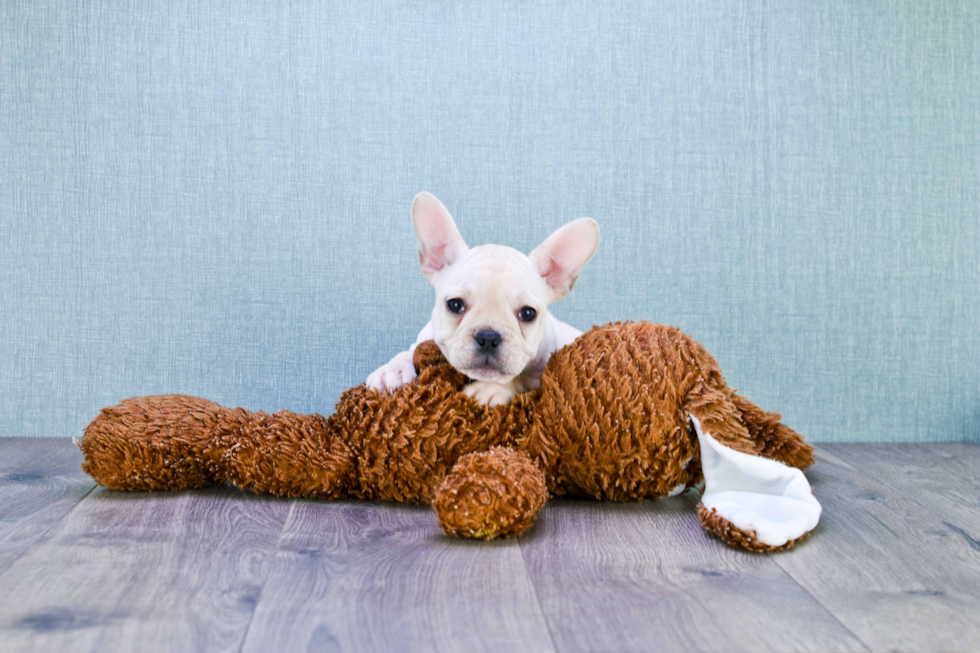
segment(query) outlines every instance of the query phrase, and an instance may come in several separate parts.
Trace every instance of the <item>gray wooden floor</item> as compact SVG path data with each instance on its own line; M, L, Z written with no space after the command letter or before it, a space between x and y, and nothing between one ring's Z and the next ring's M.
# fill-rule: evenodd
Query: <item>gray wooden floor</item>
M445 538L429 508L394 504L279 500L224 489L166 494L119 493L98 488L79 469L80 455L69 440L0 440L0 651L561 651L980 651L980 446L969 444L903 445L830 445L818 447L818 463L808 473L825 512L815 535L792 552L769 556L733 550L704 535L695 516L696 494L636 505L557 500L545 507L531 533L519 539L485 543Z

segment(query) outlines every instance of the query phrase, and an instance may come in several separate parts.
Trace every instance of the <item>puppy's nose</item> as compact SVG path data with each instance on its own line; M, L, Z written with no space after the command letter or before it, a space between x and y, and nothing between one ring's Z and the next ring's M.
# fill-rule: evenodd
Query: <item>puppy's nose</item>
M502 340L502 336L498 332L487 330L476 332L474 336L475 339L482 352L488 354L493 353L500 344Z

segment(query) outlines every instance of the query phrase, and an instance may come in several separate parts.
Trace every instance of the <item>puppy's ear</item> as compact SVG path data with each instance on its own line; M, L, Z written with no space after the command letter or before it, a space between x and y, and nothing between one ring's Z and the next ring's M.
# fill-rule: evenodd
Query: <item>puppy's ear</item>
M455 261L467 248L449 212L436 197L427 192L421 192L415 197L412 207L412 217L418 243L419 259L423 274L432 282L435 275Z
M552 291L552 301L556 301L569 293L581 271L594 254L599 244L599 227L592 218L581 218L561 227L530 253L530 257Z

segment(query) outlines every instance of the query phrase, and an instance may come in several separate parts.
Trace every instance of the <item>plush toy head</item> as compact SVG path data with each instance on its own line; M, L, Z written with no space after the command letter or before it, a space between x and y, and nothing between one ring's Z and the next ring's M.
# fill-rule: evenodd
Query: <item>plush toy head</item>
M637 501L672 495L705 482L700 515L704 526L731 544L755 550L787 549L814 527L820 511L800 470L813 462L812 449L774 413L767 413L728 388L714 359L697 343L677 329L643 322L598 326L552 356L536 390L518 396L509 404L489 409L459 391L467 380L447 363L433 343L424 343L415 352L418 382L384 395L360 385L345 392L330 418L279 411L273 415L225 408L201 399L180 395L134 398L104 410L87 428L80 445L87 459L82 467L103 485L119 489L177 489L226 482L258 492L326 498L349 497L432 503L447 534L486 538L519 534L530 525L549 495L567 494L617 501Z

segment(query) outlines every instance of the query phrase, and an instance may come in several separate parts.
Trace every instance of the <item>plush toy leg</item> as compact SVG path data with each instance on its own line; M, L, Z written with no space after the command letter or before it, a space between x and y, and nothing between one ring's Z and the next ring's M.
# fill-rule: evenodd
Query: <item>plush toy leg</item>
M544 473L526 454L504 447L493 447L489 451L469 454L459 459L449 474L437 488L433 506L438 515L440 524L446 534L462 537L488 539L520 535L531 525L548 496Z
M731 545L758 551L776 551L790 548L817 525L822 510L801 470L778 461L737 451L722 444L703 428L700 420L691 413L690 419L697 435L705 487L698 510L703 526Z
M301 414L281 409L272 415L238 409L226 409L225 418L238 426L232 430L222 431L215 439L215 449L209 452L222 480L243 489L282 496L333 499L345 497L354 481L351 447L338 435L335 420L316 414Z
M205 487L218 482L214 466L206 452L212 444L214 436L222 425L221 406L200 398L182 395L158 395L126 399L116 406L103 408L98 416L85 428L83 437L76 442L84 455L82 469L103 486L118 490L141 491L178 490Z
M87 427L78 445L86 458L81 467L101 485L118 490L143 491L178 490L204 487L225 482L259 493L326 498L343 497L352 482L353 468L350 449L338 435L331 421L319 415L302 415L283 410L273 414L226 408L205 399L184 395L159 395L126 399L116 406L105 408Z

